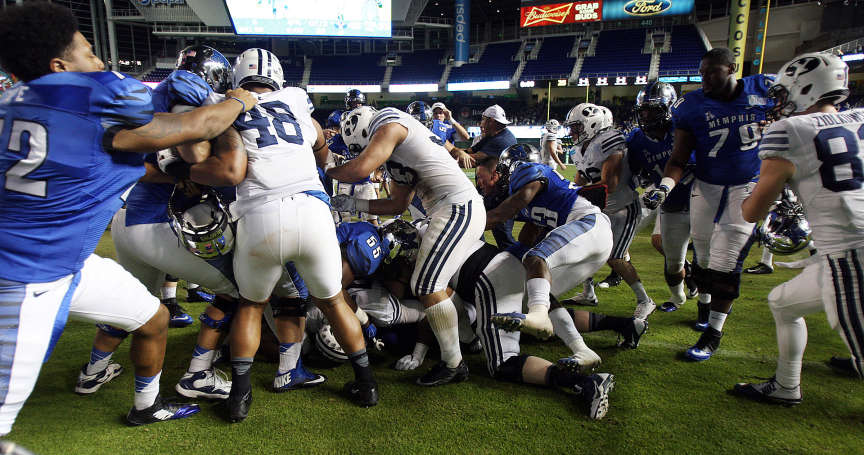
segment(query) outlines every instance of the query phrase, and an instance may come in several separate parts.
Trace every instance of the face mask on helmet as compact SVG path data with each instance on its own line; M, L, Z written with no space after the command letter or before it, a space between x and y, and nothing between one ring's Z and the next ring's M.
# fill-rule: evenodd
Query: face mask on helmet
M243 87L244 84L253 83L260 84L268 87L275 91L281 90L285 83L281 64L276 56L267 50L256 48L252 48L245 51L237 57L234 67L234 87Z
M420 244L420 237L417 227L406 221L399 219L392 219L382 225L379 229L379 235L383 243L389 246L390 255L385 259L385 263L391 263L401 258L405 260L409 263L415 263Z
M230 253L234 244L234 231L227 208L219 196L213 189L207 188L200 195L193 197L186 196L182 190L175 187L168 204L168 211L171 219L170 225L180 242L188 251L197 256L206 259L210 259Z
M212 47L201 45L197 46L190 46L184 49L179 53L177 62L176 69L185 70L198 75L202 77L209 86L217 93L223 94L232 87L232 67L228 60L220 53Z
M604 124L606 121L604 112L597 106L591 103L583 103L574 107L568 113L564 125L570 129L570 135L574 143L578 144L592 138L601 130L605 128ZM609 116L611 120L611 112Z
M410 103L406 109L406 112L421 123L428 128L432 126L433 116L432 110L424 101L417 101Z
M840 103L848 97L848 66L836 55L825 52L802 54L781 67L768 94L775 103L775 107L771 110L770 115L775 120L806 111L813 106L823 102L834 104Z
M360 153L369 144L371 137L370 124L377 111L373 108L369 106L362 106L342 115L340 126L341 135L344 141L352 153Z
M346 110L352 110L358 107L366 105L366 97L364 93L358 89L351 89L346 93L345 100L345 106Z
M759 229L759 233L764 246L773 253L779 255L788 255L802 250L810 243L812 231L803 213L803 207L798 203L785 198L766 217Z

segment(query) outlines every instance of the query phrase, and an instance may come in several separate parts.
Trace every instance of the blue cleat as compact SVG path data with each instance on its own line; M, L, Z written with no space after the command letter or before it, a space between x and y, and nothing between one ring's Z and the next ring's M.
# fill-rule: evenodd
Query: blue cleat
M199 371L194 373L186 372L175 387L175 390L181 395L188 398L227 399L230 393L232 383L224 372L212 367L210 369Z
M153 405L143 410L138 410L133 406L127 415L127 423L132 426L138 426L153 423L184 418L188 417L199 412L200 410L199 406L195 404L163 402L161 396L158 395Z
M166 299L161 303L166 306L170 312L169 327L174 328L181 328L186 327L194 323L194 319L176 302L176 299Z
M276 392L282 392L286 391L312 387L322 384L328 380L326 376L308 371L302 364L301 359L298 359L295 368L285 373L276 375L273 384L273 390Z
M187 290L187 296L186 301L190 303L197 302L203 302L212 303L214 300L214 294L205 292L202 287L198 287L193 289Z
M712 327L708 327L700 337L696 344L688 349L685 354L686 357L694 361L704 361L709 359L718 349L723 334Z
M692 327L694 331L703 332L705 332L709 326L709 322L701 322L697 321Z
M679 306L670 301L667 301L658 307L659 310L663 312L673 312L678 310Z

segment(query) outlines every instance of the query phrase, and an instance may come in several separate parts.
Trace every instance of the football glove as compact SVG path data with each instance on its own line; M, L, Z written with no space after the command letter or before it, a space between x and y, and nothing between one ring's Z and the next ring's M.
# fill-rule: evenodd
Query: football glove
M643 194L642 199L643 204L647 209L653 210L660 206L665 200L669 192L669 188L664 185L660 185L660 186Z
M331 205L334 211L341 212L356 212L356 199L351 196L343 194L339 194L334 196L330 198Z
M414 370L422 364L428 351L428 346L419 342L415 344L414 352L399 359L394 366L395 369L401 371Z

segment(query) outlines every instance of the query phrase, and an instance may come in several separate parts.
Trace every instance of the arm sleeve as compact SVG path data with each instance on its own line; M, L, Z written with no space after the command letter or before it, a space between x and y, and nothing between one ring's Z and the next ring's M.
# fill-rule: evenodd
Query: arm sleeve
M546 182L547 180L539 165L525 163L517 166L512 173L510 177L509 188L510 194L514 194L522 187L534 181L539 181Z
M603 139L601 143L601 152L604 157L608 157L616 153L623 153L627 151L627 144L623 135L619 133Z
M151 121L154 113L151 92L149 88L132 77L122 77L114 75L114 78L103 83L104 90L95 95L92 105L93 113L99 116L103 127L107 130L115 127L133 129L145 125Z
M682 97L678 103L672 105L672 115L674 126L675 128L690 131L692 131L692 127L687 120L688 116L688 110L689 106L687 97Z
M790 159L790 141L789 124L788 120L784 119L770 125L763 134L762 140L759 145L759 158L764 159L774 157Z

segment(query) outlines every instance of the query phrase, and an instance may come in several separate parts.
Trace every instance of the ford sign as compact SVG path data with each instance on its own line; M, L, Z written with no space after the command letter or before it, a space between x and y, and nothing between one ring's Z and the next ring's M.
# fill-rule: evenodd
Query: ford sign
M650 16L657 15L667 10L671 7L671 0L632 0L624 5L624 9L626 13L635 16Z

